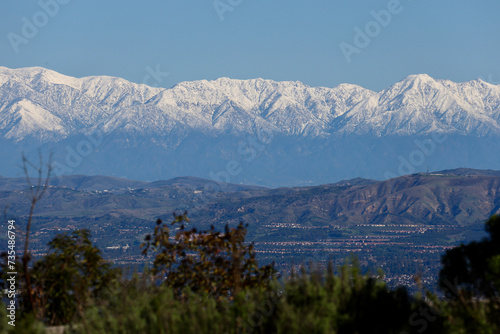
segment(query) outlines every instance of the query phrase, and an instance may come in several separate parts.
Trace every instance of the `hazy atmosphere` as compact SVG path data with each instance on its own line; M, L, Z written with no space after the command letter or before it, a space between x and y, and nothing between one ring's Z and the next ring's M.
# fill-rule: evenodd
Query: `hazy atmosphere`
M500 1L360 0L353 1L237 0L145 1L5 0L0 3L0 211L0 334L127 333L188 333L459 334L500 334L500 36Z
M0 39L0 64L10 68L41 66L74 77L104 75L121 77L133 82L168 87L180 82L204 79L213 80L223 76L238 79L264 78L279 81L300 81L310 86L334 87L341 83L357 84L372 90L379 91L411 74L428 73L431 77L459 82L477 79L500 82L499 57L500 51L499 22L500 2L491 0L473 2L465 0L337 1L322 0L310 2L293 0L261 1L233 0L149 1L145 3L134 1L58 1L59 8L42 8L39 1L22 1L6 0L0 4L0 31L5 38ZM144 78L157 66L170 75L157 80ZM341 47L343 42L357 49L347 58ZM359 31L368 31L368 40L357 36ZM389 16L379 14L390 9ZM37 15L42 10L50 15Z

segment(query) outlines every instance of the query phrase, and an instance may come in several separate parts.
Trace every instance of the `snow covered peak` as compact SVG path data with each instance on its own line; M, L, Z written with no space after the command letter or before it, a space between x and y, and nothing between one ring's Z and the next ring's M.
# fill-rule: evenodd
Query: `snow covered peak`
M424 74L416 74L410 75L405 79L402 81L409 82L415 82L420 84L423 83L423 84L427 83L431 83L437 81L431 77L427 74L423 73Z
M17 69L9 69L5 67L0 67L0 75L8 77L12 80L17 80L21 82L43 83L48 84L46 83L55 84L68 86L79 89L79 80L75 78L61 74L57 72L47 69L40 67L32 67Z
M431 132L437 132L456 133L465 135L482 136L490 134L500 134L500 94L500 87L489 85L476 81L457 83L447 80L436 80L425 74L410 76L357 105L345 115L342 132L369 133L381 136L391 134L407 135L416 133L423 134Z
M420 74L418 75L411 75L397 83L391 86L380 92L380 96L388 99L393 98L399 95L406 94L418 94L427 93L431 91L438 91L442 89L442 86L439 81L435 80L426 74Z
M489 134L500 134L500 86L492 85L480 80L458 83L447 80L436 80L425 74L411 75L378 93L356 85L342 84L334 88L311 87L297 81L278 82L261 78L246 80L238 80L227 78L182 82L168 89L151 87L130 82L120 78L104 76L73 78L39 67L12 69L0 67L0 132L6 139L17 140L33 137L43 141L56 140L98 128L105 132L141 133L162 138L173 131L194 132L213 133L253 133L265 129L285 134L312 137L370 133L378 136L422 134L432 132L447 132L478 136Z
M21 99L7 106L0 115L0 127L5 138L17 140L28 135L41 140L47 139L47 134L55 135L56 134L61 138L67 134L62 124L62 120L42 107L31 102L25 99Z

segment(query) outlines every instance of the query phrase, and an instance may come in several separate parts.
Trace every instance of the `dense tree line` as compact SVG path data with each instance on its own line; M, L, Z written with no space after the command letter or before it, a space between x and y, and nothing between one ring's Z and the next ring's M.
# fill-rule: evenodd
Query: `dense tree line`
M67 325L67 332L99 333L357 333L500 333L500 218L495 216L485 223L489 238L450 249L443 257L439 283L442 295L426 294L412 295L403 287L391 289L378 277L361 273L357 263L346 263L336 271L331 264L325 272L313 265L290 277L278 278L272 264L259 267L252 244L245 243L246 227L241 224L234 228L226 227L223 232L212 228L202 231L186 226L190 223L186 214L175 215L171 224L158 220L152 234L147 236L143 245L143 254L152 260L152 267L131 277L103 259L99 250L91 243L90 231L82 230L56 236L49 244L49 253L29 266L26 274L23 261L18 261L18 277L30 277L20 281L18 300L18 320L15 327L7 325L5 307L0 309L2 332L43 333L46 326ZM2 284L5 289L8 269L5 263L2 268Z

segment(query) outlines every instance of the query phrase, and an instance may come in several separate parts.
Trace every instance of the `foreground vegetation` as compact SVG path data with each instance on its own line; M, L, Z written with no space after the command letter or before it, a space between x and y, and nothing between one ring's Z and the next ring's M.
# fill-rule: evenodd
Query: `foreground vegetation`
M152 267L139 274L125 274L102 259L100 252L90 241L90 232L83 230L57 236L49 245L48 254L25 269L24 263L18 261L18 305L15 328L7 324L6 307L0 307L0 332L5 333L46 333L46 326L65 325L68 333L387 333L500 333L500 217L492 217L485 225L490 238L452 249L443 256L439 295L430 293L410 295L404 287L390 290L379 275L362 274L354 260L337 269L329 266L325 273L314 267L305 268L289 277L278 277L272 265L259 267L253 246L245 243L246 227L242 225L219 232L212 228L205 231L189 228L189 218L184 214L175 216L170 224L158 220L152 235L147 236L143 248L143 254L153 261ZM2 270L2 285L6 288L7 268L4 263Z

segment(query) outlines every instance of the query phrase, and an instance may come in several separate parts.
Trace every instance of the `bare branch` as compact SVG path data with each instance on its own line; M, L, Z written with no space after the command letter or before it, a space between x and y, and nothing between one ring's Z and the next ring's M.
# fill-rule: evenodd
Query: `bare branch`
M29 273L28 264L30 260L29 247L29 237L31 226L35 205L44 195L48 187L52 170L52 153L50 154L47 169L46 179L43 178L43 158L40 150L39 153L39 162L40 166L36 166L27 159L24 154L22 155L23 167L30 192L30 196L28 196L31 203L27 226L26 229L25 244L23 257L22 261L23 263L24 275L27 291L31 311L35 310L35 306ZM29 174L28 166L30 166L38 173L38 180L36 190L32 184L30 175Z

